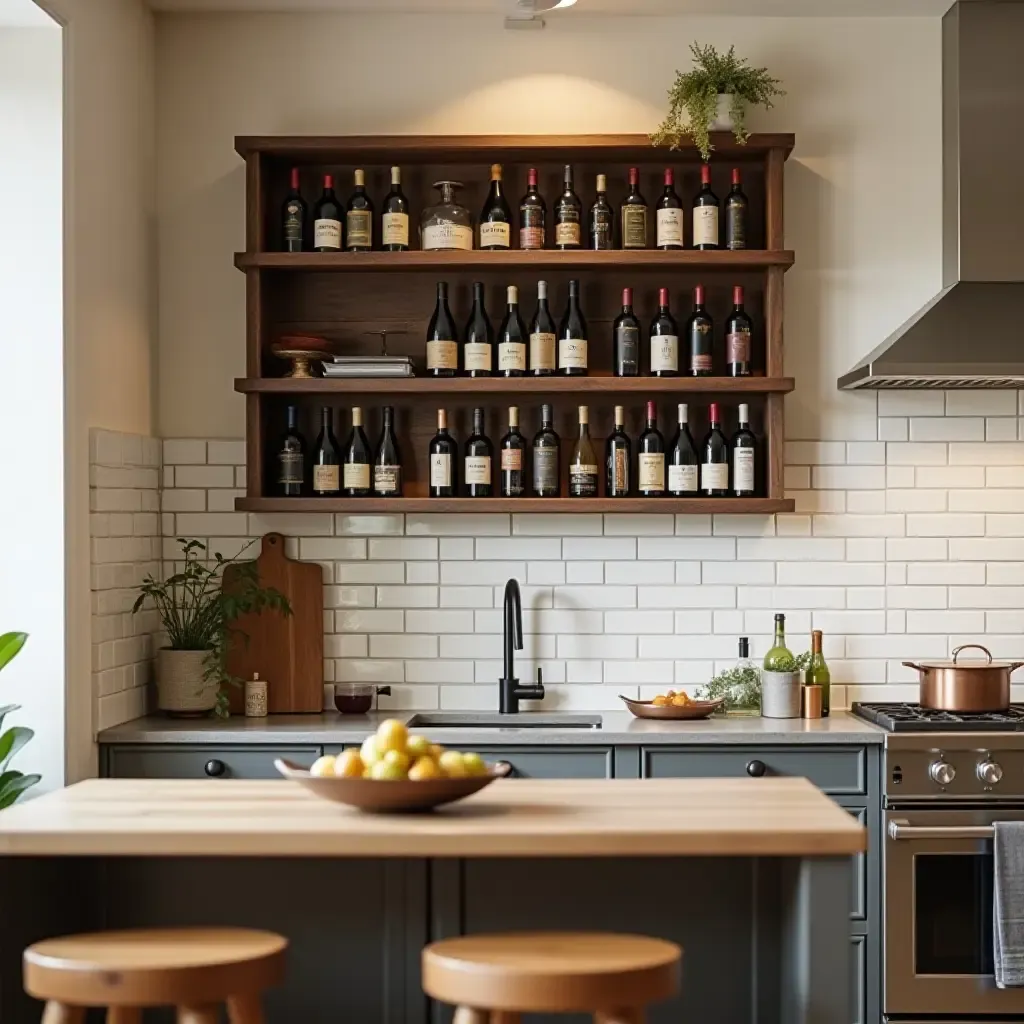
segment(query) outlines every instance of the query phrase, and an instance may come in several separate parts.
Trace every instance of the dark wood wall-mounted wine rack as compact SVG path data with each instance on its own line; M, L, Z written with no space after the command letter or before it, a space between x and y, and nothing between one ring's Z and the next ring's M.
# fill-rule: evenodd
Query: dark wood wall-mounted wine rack
M283 253L278 219L292 166L301 168L303 195L315 200L324 172L335 173L339 198L346 199L355 167L364 168L377 211L389 185L389 166L401 165L414 248L421 211L437 199L431 183L448 177L466 182L459 199L475 216L484 203L491 162L503 163L506 191L515 212L530 167L538 167L549 214L560 191L563 164L574 164L577 190L587 211L597 172L608 175L610 201L619 208L630 167L640 168L642 189L652 209L661 192L664 167L672 166L685 209L700 183L699 156L693 148L672 151L652 147L645 136L240 137L235 148L247 163L246 251L234 257L247 279L247 375L234 383L247 402L247 495L237 500L238 509L257 511L525 512L530 511L761 513L793 511L783 489L784 396L794 385L783 373L783 277L794 255L783 248L783 167L794 142L792 134L753 135L743 147L726 134L713 136L712 184L722 199L728 190L730 168L740 166L750 204L749 249L738 251L555 251ZM626 406L626 428L632 438L640 434L646 400L657 401L663 433L671 434L677 402L691 405L691 429L700 443L710 401L722 402L727 431L734 429L738 402L749 403L753 428L761 443L757 498L604 498L589 498L427 498L427 446L436 429L436 409L446 407L455 437L464 442L476 404L488 409L487 430L495 444L505 431L507 406L519 405L523 433L529 438L538 427L541 402L554 404L556 428L568 449L575 435L577 405L589 405L595 449L602 453L616 403ZM572 277L581 279L583 309L588 320L590 373L587 377L347 379L285 379L286 366L271 353L272 342L284 334L318 334L345 353L380 353L380 339L369 332L390 331L388 353L410 355L422 367L427 324L434 307L436 281L448 281L453 315L460 326L468 316L472 281L484 281L492 320L499 326L507 284L519 285L524 319L532 316L538 279L548 280L552 311L559 320ZM404 470L404 498L275 498L271 451L289 404L297 404L306 437L316 437L319 405L365 408L371 445L379 432L380 406L394 405ZM708 310L719 325L729 311L733 284L743 284L755 328L752 377L666 378L611 376L612 322L619 312L622 287L633 286L637 314L646 326L656 310L658 287L669 287L676 319L686 320L696 283L706 284ZM339 441L347 434L348 415L339 423Z

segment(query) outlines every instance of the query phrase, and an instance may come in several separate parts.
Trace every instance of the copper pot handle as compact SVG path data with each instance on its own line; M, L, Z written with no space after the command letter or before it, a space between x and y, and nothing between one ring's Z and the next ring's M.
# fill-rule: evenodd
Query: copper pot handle
M983 651L986 655L988 659L988 663L992 663L993 659L991 652L985 647L979 644L967 644L956 647L952 652L952 660L955 667L959 652L965 649L977 649Z
M902 666L914 668L920 672L925 672L929 670L926 667L913 662L907 661L903 661Z

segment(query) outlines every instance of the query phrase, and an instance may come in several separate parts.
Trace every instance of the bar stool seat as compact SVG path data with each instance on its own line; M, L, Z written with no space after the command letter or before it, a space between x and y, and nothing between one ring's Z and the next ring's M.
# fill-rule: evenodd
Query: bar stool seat
M196 928L192 929L146 929L83 934L45 940L26 948L23 959L24 987L29 994L48 1003L43 1024L71 1024L84 1019L84 1007L109 1007L108 1021L133 1022L141 1019L134 1007L178 1006L178 1020L194 1024L219 1021L218 1005L227 1003L232 1024L261 1024L260 994L284 980L287 939L274 933L244 929Z
M440 941L425 947L422 957L423 988L431 997L459 1007L463 1021L514 1021L518 1012L556 1013L591 1012L600 1021L641 1021L645 1007L675 995L680 990L681 947L660 939L634 935L579 932L526 932L465 936ZM495 1011L490 1018L480 1011Z

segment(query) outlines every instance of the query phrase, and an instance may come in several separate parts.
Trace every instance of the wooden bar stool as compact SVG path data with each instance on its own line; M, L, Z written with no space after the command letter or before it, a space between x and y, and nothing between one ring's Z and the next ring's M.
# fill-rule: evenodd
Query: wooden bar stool
M429 996L458 1007L453 1024L519 1024L519 1013L593 1013L596 1024L642 1024L647 1006L675 995L680 987L681 948L673 943L649 937L622 934L537 932L466 936L439 941L424 948L422 959L423 986Z
M42 1024L84 1024L86 1007L106 1007L108 1024L140 1024L142 1007L176 1006L178 1024L219 1024L219 1005L226 1003L231 1024L263 1024L262 993L284 980L287 939L273 933L242 929L197 928L193 929L133 930L76 935L42 941L27 948L23 958L24 987L29 994L46 1002Z

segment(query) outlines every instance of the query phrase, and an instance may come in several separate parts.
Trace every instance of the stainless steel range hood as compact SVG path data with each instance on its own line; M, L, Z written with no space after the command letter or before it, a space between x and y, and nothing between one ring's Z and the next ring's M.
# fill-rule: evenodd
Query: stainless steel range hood
M960 0L943 18L943 290L848 373L838 379L839 388L1024 388L1024 204L1020 201L1018 180L1024 165L1024 0Z

